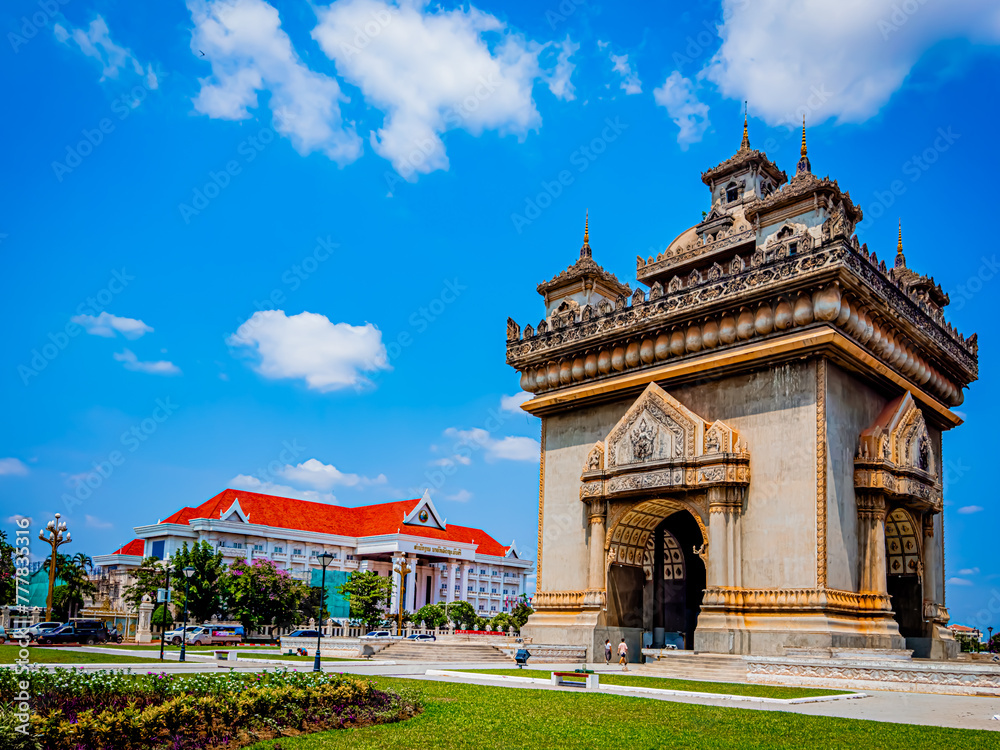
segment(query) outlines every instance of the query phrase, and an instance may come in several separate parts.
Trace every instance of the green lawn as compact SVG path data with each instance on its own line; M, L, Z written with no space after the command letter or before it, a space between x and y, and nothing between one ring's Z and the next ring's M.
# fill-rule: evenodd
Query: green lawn
M298 655L276 654L264 654L240 651L238 659L259 659L276 660L299 661L305 661L311 663L314 661L314 655L304 656ZM361 662L364 660L335 657L322 656L321 661L324 664L328 662Z
M578 692L548 691L376 677L378 685L406 690L417 686L424 693L425 711L415 718L400 723L356 730L336 730L280 740L280 750L368 750L441 749L510 750L517 748L619 748L642 750L649 748L747 748L764 750L848 748L854 750L870 748L996 750L997 733L811 716L779 712L705 706L627 696ZM274 750L274 740L253 745L254 750Z
M604 684L642 687L755 697L783 699L791 699L846 694L850 691L733 683L710 682L625 674L608 674L600 673L600 682ZM549 679L552 671L533 669L482 669L460 671L528 677L539 679Z
M49 648L32 646L28 648L29 654L29 663L65 664L98 663L149 663L154 660L149 658L110 654L91 653L75 651L63 648ZM20 646L12 645L0 645L0 664L14 664L18 657Z

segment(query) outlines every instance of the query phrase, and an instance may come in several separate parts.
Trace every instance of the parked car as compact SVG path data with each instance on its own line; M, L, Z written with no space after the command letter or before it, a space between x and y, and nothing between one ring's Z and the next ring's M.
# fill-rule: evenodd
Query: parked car
M166 631L163 635L164 642L177 646L181 644L183 632L183 628L176 628L172 630ZM187 635L189 635L201 626L195 625L188 625L186 631Z
M360 640L385 640L398 638L389 631L385 630L379 630L375 631L371 631L360 637Z
M64 624L60 622L42 622L29 627L15 629L10 632L9 638L12 640L22 640L26 638L33 641L41 632L54 630Z
M42 632L36 640L39 645L46 645L58 643L76 643L84 645L107 642L109 638L108 632L103 622L95 620L85 620L68 623L54 630Z
M7 638L7 634L3 626L0 626L0 644L2 644L6 643Z
M406 640L413 641L436 641L436 637L432 634L420 633L415 633L407 636Z
M314 630L296 630L284 637L308 638L326 637L325 634L321 634L320 631Z
M186 638L187 645L196 646L215 645L219 644L232 645L241 643L243 639L242 628L230 626L199 626L188 634Z

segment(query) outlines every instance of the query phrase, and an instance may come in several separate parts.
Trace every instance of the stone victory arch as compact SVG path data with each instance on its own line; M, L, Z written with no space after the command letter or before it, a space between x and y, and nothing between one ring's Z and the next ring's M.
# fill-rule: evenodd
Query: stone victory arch
M637 258L637 280L649 288L633 290L593 261L587 223L578 261L539 288L547 313L536 329L508 320L507 359L532 397L522 408L542 419L536 612L521 631L538 642L582 645L596 659L605 639L627 638L633 654L644 644L722 653L780 655L788 648L912 649L917 656L948 657L957 653L945 607L941 434L962 422L951 410L978 375L977 337L964 337L943 319L948 297L932 279L908 269L899 232L895 263L890 269L853 234L863 212L833 180L813 176L803 133L801 157L791 181L762 152L751 149L745 123L743 142L734 156L701 175L712 196L711 210L655 257Z

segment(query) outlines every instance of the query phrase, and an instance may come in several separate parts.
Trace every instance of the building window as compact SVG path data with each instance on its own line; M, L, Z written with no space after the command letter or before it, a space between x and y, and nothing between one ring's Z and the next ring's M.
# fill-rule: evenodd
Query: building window
M474 590L473 586L469 585L467 590L468 590L469 593L473 592Z
M494 605L490 607L490 611L495 612L497 608L496 607L495 605Z
M163 559L164 555L165 540L159 540L153 542L151 546L152 550L151 556L156 558Z
M292 553L292 554L297 555L301 555L303 554L301 548L293 548Z
M486 575L487 573L488 572L484 569L480 569L480 575Z
M485 593L486 591L485 587L480 587L479 591L481 592L479 593Z
M241 542L234 542L233 544L233 548L236 549L243 549L245 545Z
M256 551L264 551L265 547L263 544L254 544L253 546L253 550Z
M279 554L283 553L283 547L279 547L277 546L273 548L273 553L275 554Z
M729 204L737 201L739 197L739 187L736 183L732 182L726 188L726 200Z

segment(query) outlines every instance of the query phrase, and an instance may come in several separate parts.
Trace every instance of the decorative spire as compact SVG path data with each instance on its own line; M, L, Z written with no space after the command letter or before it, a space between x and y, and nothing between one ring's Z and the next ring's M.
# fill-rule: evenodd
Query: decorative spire
M751 147L748 136L747 107L747 102L745 101L744 123L743 130L743 136L740 148L740 151L749 151Z
M803 114L802 136L802 140L800 152L800 159L797 164L796 177L812 173L811 172L811 164L807 155L805 120L805 116Z
M580 253L581 258L586 257L592 257L592 252L589 243L589 208L586 213L584 238Z
M900 218L899 225L897 247L897 253L894 264L895 268L905 268L906 264L905 257L903 252L901 226L901 220Z

